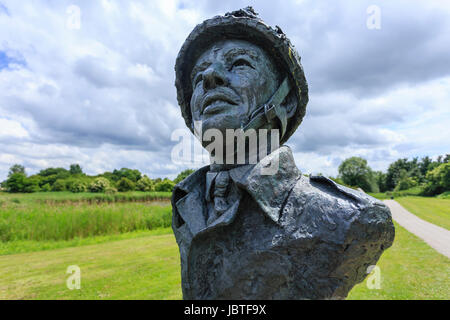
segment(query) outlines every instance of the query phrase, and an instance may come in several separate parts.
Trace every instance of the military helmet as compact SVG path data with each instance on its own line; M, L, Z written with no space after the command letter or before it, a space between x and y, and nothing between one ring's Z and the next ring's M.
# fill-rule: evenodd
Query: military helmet
M177 99L187 126L193 132L193 126L190 102L193 91L190 77L193 66L202 53L214 43L218 41L230 39L244 40L259 46L270 55L278 69L285 73L289 80L291 89L290 96L297 100L297 108L294 115L288 121L286 131L279 144L283 144L294 133L304 117L308 100L308 87L298 53L287 37L277 25L274 30L262 21L251 7L227 13L223 16L216 16L196 26L186 39L177 56L175 68L176 76L175 85L177 89Z

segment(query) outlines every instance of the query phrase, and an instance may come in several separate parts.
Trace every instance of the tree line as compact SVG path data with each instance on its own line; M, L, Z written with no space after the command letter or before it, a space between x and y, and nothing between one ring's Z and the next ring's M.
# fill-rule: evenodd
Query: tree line
M43 169L39 173L29 176L26 174L25 167L19 164L15 164L10 168L7 179L1 183L1 187L6 191L12 193L23 193L68 191L76 193L85 192L104 192L108 193L134 191L162 191L168 192L172 191L174 185L182 180L195 170L188 169L180 173L173 181L167 178L162 179L158 178L152 179L135 169L123 168L93 176L85 174L79 164L73 164L67 169L59 167Z
M432 196L445 192L450 191L450 153L443 156L438 156L436 160L426 156L420 159L416 157L411 160L405 158L399 159L390 164L386 172L374 171L370 168L366 160L360 157L352 157L345 160L341 163L338 169L339 174L337 178L333 178L336 182L354 187L358 187L362 189L366 192L372 192L401 191L410 189L416 187L420 189L419 195Z
M28 176L23 165L15 164L10 168L7 179L0 185L6 192L19 193L44 192L52 191L91 192L162 191L172 191L175 184L181 181L195 170L189 169L185 170L178 175L173 181L167 178L160 178L152 179L135 169L124 168L92 176L85 174L79 164L71 164L69 169L61 168L46 168L36 174ZM450 190L450 153L444 156L440 156L435 160L427 156L420 159L416 157L411 160L405 158L399 159L390 164L386 172L372 170L365 159L358 157L352 157L345 160L340 164L338 170L339 174L336 178L330 177L338 183L373 193L391 191L402 191L416 187L420 189L420 195L433 196Z

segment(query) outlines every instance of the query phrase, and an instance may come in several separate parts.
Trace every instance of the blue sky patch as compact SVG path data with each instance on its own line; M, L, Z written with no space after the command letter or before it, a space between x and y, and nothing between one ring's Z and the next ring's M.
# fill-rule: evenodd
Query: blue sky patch
M0 51L0 70L6 69L9 68L10 64L16 64L25 66L26 65L26 61L23 58L19 57L13 57L9 56L6 52L2 51Z
M4 13L5 14L9 16L10 16L10 14L8 8L0 2L0 14Z

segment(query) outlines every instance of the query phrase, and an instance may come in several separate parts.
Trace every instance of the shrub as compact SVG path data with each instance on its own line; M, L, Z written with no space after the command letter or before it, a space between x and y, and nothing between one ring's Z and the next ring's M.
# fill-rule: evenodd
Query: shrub
M428 180L428 184L426 186L424 191L426 195L436 195L450 190L450 163L443 163L427 173L426 178Z
M110 181L105 178L99 177L101 178L96 178L89 186L89 191L92 192L104 192L109 188L111 188Z
M117 193L117 189L113 187L109 186L111 187L106 188L105 190L105 194L109 195L113 195L113 194Z
M46 192L47 192L51 191L51 187L49 183L44 184L41 188L41 191Z
M373 172L367 163L367 160L359 157L352 157L343 161L340 165L338 169L339 173L339 178L347 185L354 186L362 188L366 192L379 192L378 185L377 186Z
M64 181L60 179L56 180L52 187L52 191L57 191L55 192L64 191L66 190L66 186Z
M144 176L138 181L136 186L138 190L147 192L156 190L154 184L152 180L146 176Z
M155 188L156 191L169 192L171 192L172 191L175 184L174 182L168 179L166 179L156 183Z
M23 173L17 172L19 173L12 173L8 178L5 184L7 191L13 193L23 192L25 185L26 175Z
M175 178L174 183L176 184L182 181L195 171L196 170L191 169L187 169L183 171Z
M134 182L129 179L125 177L122 177L117 184L117 187L118 191L122 192L131 191L135 190L136 186Z
M73 181L70 185L69 190L70 191L74 193L80 193L85 192L87 191L87 187L86 187L85 183L79 180L75 180L77 181Z
M398 183L394 190L394 191L398 191L407 190L417 185L417 183L414 179L410 177L405 176L401 178Z

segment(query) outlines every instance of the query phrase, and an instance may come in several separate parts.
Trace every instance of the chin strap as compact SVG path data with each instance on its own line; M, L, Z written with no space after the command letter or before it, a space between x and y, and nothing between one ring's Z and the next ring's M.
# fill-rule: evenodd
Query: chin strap
M243 128L244 132L250 129L258 129L262 127L266 124L271 122L274 118L278 118L281 124L281 132L280 139L283 137L286 131L287 123L287 116L286 109L280 105L290 92L291 88L287 76L283 81L280 86L266 104L260 107L252 113L251 118L247 125Z

